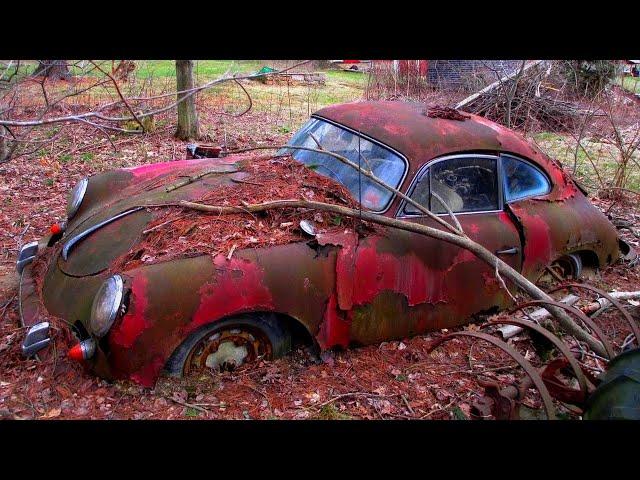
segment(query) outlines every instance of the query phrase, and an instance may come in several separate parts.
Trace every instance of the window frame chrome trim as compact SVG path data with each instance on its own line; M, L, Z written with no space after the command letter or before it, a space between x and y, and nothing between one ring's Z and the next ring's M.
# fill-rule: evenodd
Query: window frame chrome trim
M312 114L309 119L321 120L348 131L384 148L401 158L404 163L404 170L399 182L395 189L401 191L401 188L407 177L410 170L410 163L404 154L384 143L359 131L340 123L316 114ZM379 214L381 215L387 212L393 204L397 196L396 192L391 192L392 194L384 209L380 210L372 210L362 206L362 208L372 213Z
M499 208L494 210L489 210L462 212L453 212L455 216L464 215L477 214L496 213L504 211L505 201L504 203L503 180L501 154L473 153L458 153L456 154L448 154L426 163L417 171L406 191L405 195L411 197L410 193L414 189L417 182L431 166L435 165L440 162L458 158L486 158L496 160L497 185L498 203ZM429 218L423 213L411 214L403 212L407 202L403 199L398 208L395 218ZM444 217L449 217L448 212L442 213L434 213L434 215Z

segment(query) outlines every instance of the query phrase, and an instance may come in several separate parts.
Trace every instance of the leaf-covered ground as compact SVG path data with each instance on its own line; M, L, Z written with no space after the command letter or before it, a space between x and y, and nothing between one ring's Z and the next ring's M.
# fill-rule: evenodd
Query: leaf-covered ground
M302 347L285 358L229 372L206 374L199 378L179 379L162 378L152 390L126 382L107 383L83 371L81 366L65 358L71 339L62 325L53 325L52 359L44 363L20 358L20 346L24 332L18 325L17 300L17 278L13 268L19 245L41 237L53 223L63 220L67 193L81 177L112 168L184 158L185 143L174 140L172 116L156 119L157 131L143 136L115 136L116 153L107 140L82 127L71 126L65 142L0 166L0 380L0 418L131 419L300 419L311 418L334 419L461 419L469 417L471 404L484 391L477 382L478 374L509 383L522 374L509 358L494 349L465 340L454 340L428 354L429 341L441 332L316 357ZM209 141L227 145L228 149L284 143L307 114L301 99L297 112L289 109L285 100L269 103L269 95L283 95L283 90L261 89L267 100L244 116L235 118L218 114L226 106L214 95L199 99L200 117ZM637 290L640 285L639 270L617 265L606 269L593 283L611 290ZM620 345L626 335L625 325L612 313L601 317L602 323ZM635 203L616 203L610 213L628 220L636 226L640 213ZM527 335L518 335L509 341L535 364L542 364ZM581 360L595 371L603 368L602 362L589 356ZM540 398L533 389L526 403L540 407ZM627 230L622 234L637 246L637 238ZM595 201L605 211L611 206L611 201Z

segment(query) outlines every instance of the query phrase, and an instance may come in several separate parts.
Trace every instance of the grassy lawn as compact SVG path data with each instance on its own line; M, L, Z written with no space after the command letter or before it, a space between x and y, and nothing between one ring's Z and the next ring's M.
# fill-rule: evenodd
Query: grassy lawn
M615 82L620 85L627 90L633 93L640 93L640 77L625 76L623 77L619 77Z
M232 73L250 73L258 70L263 66L263 62L256 60L195 60L194 73L196 77L213 78L221 76L227 72ZM175 77L175 64L174 60L140 60L136 62L136 73L139 78L160 77Z
M606 181L613 178L617 163L617 150L612 145L588 138L582 139L582 148L576 149L576 141L569 135L563 135L547 132L543 132L532 136L536 144L547 154L561 163L565 169L572 171L575 161L576 167L575 176L587 187L599 188L599 177ZM628 166L629 176L626 187L635 190L640 190L640 169L633 163ZM634 155L636 162L640 160L640 151Z

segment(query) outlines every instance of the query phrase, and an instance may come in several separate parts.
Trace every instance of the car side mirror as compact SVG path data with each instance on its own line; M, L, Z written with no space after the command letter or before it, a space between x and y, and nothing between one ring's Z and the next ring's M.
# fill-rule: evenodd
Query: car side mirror
M305 220L301 220L299 224L300 229L305 233L310 236L315 237L316 235L316 229L313 223L309 221Z

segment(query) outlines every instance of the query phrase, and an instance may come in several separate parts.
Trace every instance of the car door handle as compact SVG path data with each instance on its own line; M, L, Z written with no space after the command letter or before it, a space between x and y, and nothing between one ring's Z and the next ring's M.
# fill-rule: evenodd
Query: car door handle
M519 251L518 247L512 247L505 249L495 251L496 255L514 255L518 253Z

